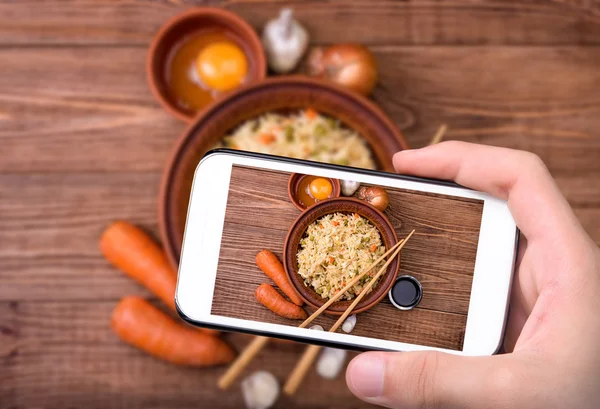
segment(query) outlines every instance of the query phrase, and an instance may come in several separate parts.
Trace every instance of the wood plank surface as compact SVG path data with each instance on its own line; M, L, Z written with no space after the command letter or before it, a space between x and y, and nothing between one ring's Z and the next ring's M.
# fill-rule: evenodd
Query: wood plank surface
M600 47L382 47L374 49L383 73L374 98L404 132L413 148L425 145L442 122L450 126L448 138L530 150L541 156L556 177L565 179L564 186L573 186L572 178L580 173L600 178L600 141L596 130L600 128L600 102L595 91L600 79ZM15 172L26 171L82 171L161 170L174 142L186 126L169 117L152 99L146 84L143 62L146 50L142 48L91 48L68 47L54 50L44 48L0 49L0 58L10 63L0 65L0 117L4 119L0 133L4 142L0 155L0 170ZM45 83L35 79L39 76L38 66L44 66ZM71 154L70 141L77 141L78 155ZM120 150L135 151L135 155L114 155ZM112 58L120 60L122 64L101 64ZM580 183L582 189L594 188Z
M227 394L217 392L216 379L224 371L223 367L207 369L194 369L182 368L158 361L131 347L124 345L112 332L108 324L115 302L111 301L55 301L42 302L0 302L0 408L30 408L34 407L53 408L172 408L175 402L180 407L214 408L221 407L244 407L239 379ZM250 365L245 374L267 367L283 383L304 347L299 344L286 345L271 345ZM299 392L293 399L282 398L277 405L282 408L327 407L322 394L304 393L318 389L323 381L312 369ZM337 401L354 408L369 407L350 395L342 375L335 380L326 382L330 389L325 401ZM239 349L248 342L249 337L242 334L228 334L225 339Z
M242 407L239 383L226 395L212 386L221 369L198 371L165 365L121 343L109 332L110 311L121 296L150 294L109 266L97 252L98 235L111 219L133 220L156 235L156 199L161 170L173 144L186 125L165 114L148 91L144 69L147 46L161 24L175 14L197 5L221 5L239 14L258 29L282 7L290 4L310 32L312 45L351 41L367 43L376 55L382 76L373 98L405 133L412 147L424 146L441 123L451 125L447 138L531 150L544 159L587 231L600 244L600 135L600 47L600 3L596 1L489 1L295 0L0 0L0 251L0 408L93 408ZM325 382L312 372L294 399L282 399L277 407L344 408L368 407L351 396L341 375L335 382ZM303 348L271 346L247 370L268 369L283 381ZM248 340L244 336L229 337L239 349ZM449 303L442 293L436 295L440 303ZM403 267L410 271L415 267L404 261ZM436 286L453 285L437 280ZM431 274L421 280L436 280Z
M600 4L597 0L579 1L451 1L447 2L425 1L363 0L297 0L293 1L267 0L140 0L136 1L56 0L27 0L11 1L5 0L0 3L0 15L7 16L0 27L0 44L147 44L160 25L170 17L192 6L209 5L222 6L244 17L257 29L261 29L267 21L277 15L282 6L290 5L316 41L324 43L356 41L371 45L382 44L438 45L491 44L600 44Z
M401 253L400 274L411 274L422 282L424 294L422 302L413 310L406 312L398 311L386 297L378 305L366 312L360 314L352 335L459 350L463 342L472 283L483 203L477 200L386 187L390 198L390 203L384 214L394 223L398 237L405 237L413 228L417 230ZM257 287L268 280L255 264L255 255L264 248L271 250L282 259L283 246L287 232L300 213L291 203L287 193L289 173L234 165L232 171L211 314L255 321L295 326L299 323L277 316L256 301L254 294ZM331 327L336 320L322 315L313 322L327 328Z

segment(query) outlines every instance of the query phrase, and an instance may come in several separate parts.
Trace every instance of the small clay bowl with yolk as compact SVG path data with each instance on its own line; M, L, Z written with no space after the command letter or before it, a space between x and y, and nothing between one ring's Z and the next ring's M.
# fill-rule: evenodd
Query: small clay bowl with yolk
M245 85L264 80L267 73L267 64L263 48L260 39L252 27L244 20L235 14L223 9L208 7L197 7L189 10L174 17L165 23L155 36L151 44L146 63L147 78L152 92L154 96L166 111L175 117L188 123L202 110L187 109L181 106L171 91L169 84L169 64L175 50L192 36L218 32L224 34L233 43L241 48L248 61L248 70L242 85ZM229 91L220 93L214 100L218 99L238 89L235 88ZM207 106L214 102L210 101Z
M314 200L312 204L308 206L302 202L299 196L300 185L307 178L321 178L316 176L308 175L297 173L292 173L288 182L288 195L293 205L301 211L303 211L315 204L321 201L333 198L338 198L341 194L341 185L338 179L322 177L331 183L332 187L332 191L330 195L323 199Z

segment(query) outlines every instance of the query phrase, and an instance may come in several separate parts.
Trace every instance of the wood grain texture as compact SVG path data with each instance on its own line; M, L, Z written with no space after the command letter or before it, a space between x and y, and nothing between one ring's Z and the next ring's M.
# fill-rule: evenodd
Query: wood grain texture
M154 233L156 229L156 199L159 173L113 173L108 177L100 173L72 173L20 174L0 174L0 280L0 300L49 300L60 294L60 299L115 299L129 292L146 295L138 286L110 267L99 253L98 242L103 229L114 219L130 220L150 229Z
M30 408L34 407L53 408L172 408L175 401L179 407L213 408L218 407L244 407L238 379L229 393L217 393L216 379L225 369L221 367L201 370L177 367L159 361L121 342L107 325L116 302L97 301L93 303L74 301L57 301L43 302L0 302L0 408ZM271 345L250 365L245 374L268 367L282 384L303 349L299 344L286 345ZM369 407L350 395L342 376L326 383L330 389L327 399L345 403L346 407L360 408ZM292 399L281 399L276 407L297 408L310 407L323 408L323 394L300 393ZM321 379L312 369L302 387L303 391L320 389ZM249 337L241 334L230 334L225 338L239 350L248 342Z
M600 102L597 97L600 84L600 23L598 1L465 1L320 0L302 1L234 0L226 2L191 0L0 0L0 291L0 408L96 408L241 407L239 384L226 395L212 387L220 370L194 371L165 365L117 341L108 330L108 316L120 297L128 294L149 295L140 287L109 266L97 251L97 237L111 219L130 219L154 231L156 227L155 199L160 172L173 144L185 125L167 116L152 99L145 80L144 61L151 36L167 18L191 6L220 3L245 17L257 28L285 5L292 5L311 33L312 45L354 40L371 45L381 68L381 81L373 97L402 129L413 147L425 145L442 122L451 125L447 138L532 150L544 159L587 231L600 244L600 176L597 159L600 155ZM294 400L282 400L278 407L343 408L368 407L351 397L342 379L327 383L311 372ZM270 346L247 370L268 369L283 381L302 350ZM240 348L247 339L236 336L234 342ZM413 269L406 261L402 268Z
M600 168L596 159L600 154L600 139L596 131L600 126L600 104L595 91L600 80L600 47L383 47L375 50L381 69L381 81L373 96L406 135L412 147L424 146L441 122L449 125L448 138L530 150L541 156L570 195L585 196L591 189L598 196L600 189L584 183L572 184L580 173L600 178ZM4 120L0 130L4 143L0 156L0 169L7 171L84 171L161 170L173 143L185 127L160 110L147 89L143 67L145 48L90 48L68 47L49 50L45 48L0 49L0 59L9 62L0 66L0 115ZM39 77L39 65L44 67L44 81L30 81ZM135 156L114 154L117 150L135 151ZM123 62L119 64L99 64L113 58ZM77 141L78 155L73 155L71 141ZM23 157L33 158L24 162Z
M140 1L48 0L29 0L11 1L5 0L0 3L0 15L11 16L0 27L0 44L147 44L154 33L166 19L192 6L215 5L224 7L243 16L258 30L285 5L292 5L298 18L303 21L313 38L325 43L356 41L368 44L404 44L415 45L442 44L449 45L472 44L598 44L600 40L600 4L597 0L585 1L483 1L477 2L463 1L441 2L428 1L360 0L309 0L284 2L279 0L144 0Z
M390 204L385 213L390 220L394 220L399 239L415 228L416 232L401 253L400 274L411 274L422 281L424 294L422 303L412 311L400 312L385 298L375 307L359 315L353 335L460 350L463 341L483 205L480 201L386 187L390 197ZM211 314L256 321L295 326L300 323L277 316L258 303L253 294L259 284L270 281L257 267L254 260L257 253L266 247L281 258L284 239L292 223L301 214L291 203L286 193L290 173L238 166L233 166ZM314 321L327 329L333 325L335 318L322 316Z

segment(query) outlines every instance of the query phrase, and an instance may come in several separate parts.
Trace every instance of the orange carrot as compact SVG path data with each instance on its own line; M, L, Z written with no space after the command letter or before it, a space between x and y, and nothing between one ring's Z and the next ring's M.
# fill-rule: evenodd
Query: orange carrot
M127 222L121 221L115 221L104 232L100 240L100 249L107 260L126 274L147 288L164 302L173 310L175 310L174 300L176 285L176 275L163 251L147 234L137 227Z
M311 120L316 118L318 114L318 112L311 108L307 108L309 109L306 109L305 114L306 118Z
M264 133L259 135L258 140L261 144L266 145L268 145L272 143L276 140L276 138L273 134L269 133Z
M300 319L304 320L308 317L306 312L298 306L284 299L271 285L264 283L259 286L255 292L255 295L258 301L270 310L280 316L291 319Z
M100 249L105 258L113 265L148 289L160 299L172 310L176 310L174 301L176 288L176 274L163 251L147 234L137 227L125 221L115 221L104 232L100 240ZM199 328L200 331L217 335L217 331Z
M370 247L370 252L372 252L372 253L376 251L377 247L377 246L378 245L374 244Z
M113 312L111 321L111 325L115 333L124 341L156 357L175 364L199 367L204 367L228 363L232 361L235 355L233 349L219 338L199 332L192 328L176 322L159 310L143 299L133 296L129 296L122 299Z
M291 283L285 271L283 266L275 254L270 251L265 249L260 251L256 256L256 264L268 277L272 279L282 292L295 304L299 306L303 306L303 301Z

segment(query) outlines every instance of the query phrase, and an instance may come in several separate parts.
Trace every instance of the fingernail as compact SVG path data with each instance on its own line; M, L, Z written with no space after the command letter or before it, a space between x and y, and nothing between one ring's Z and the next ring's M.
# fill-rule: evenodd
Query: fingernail
M352 361L348 369L348 385L354 394L358 395L365 398L374 398L383 395L385 365L385 361L377 354L366 353L359 356Z

